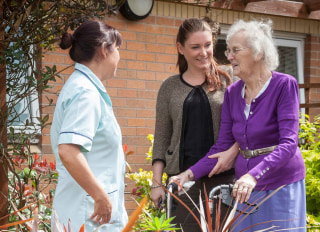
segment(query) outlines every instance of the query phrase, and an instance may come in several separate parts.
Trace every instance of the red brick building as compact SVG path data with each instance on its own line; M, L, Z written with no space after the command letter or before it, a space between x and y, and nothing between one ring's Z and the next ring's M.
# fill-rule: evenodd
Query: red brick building
M122 130L123 140L135 154L127 158L135 172L140 168L151 170L150 164L146 164L145 155L150 145L146 135L154 133L155 119L155 109L157 93L162 81L166 78L178 72L176 65L176 52L175 39L179 25L185 18L207 16L221 23L222 28L218 46L222 46L217 55L223 52L225 35L229 26L238 19L250 20L251 19L269 18L274 22L275 41L281 52L281 70L293 74L302 86L308 89L301 88L300 96L302 107L309 106L320 107L320 84L313 83L320 83L320 20L320 5L314 1L276 1L272 0L266 1L241 1L235 0L228 5L222 1L213 3L212 7L198 6L162 1L155 1L152 12L147 18L137 21L130 21L121 15L105 18L106 22L120 31L123 37L123 44L120 51L121 60L118 67L117 77L104 83L112 100L115 114ZM73 66L62 72L62 78L53 83L50 92L42 93L40 100L41 114L50 116L50 122L53 116L54 106L49 104L48 98L55 102L64 83L73 71ZM44 52L41 66L49 66L56 65L60 71L72 64L67 52L58 48L52 52ZM42 130L40 143L38 147L41 154L49 160L54 159L50 143L49 128ZM129 183L127 189L128 200L126 206L129 213L136 207L134 202L129 200L129 194L133 185ZM320 113L319 108L303 108L311 117ZM286 5L277 5L281 2L286 2Z

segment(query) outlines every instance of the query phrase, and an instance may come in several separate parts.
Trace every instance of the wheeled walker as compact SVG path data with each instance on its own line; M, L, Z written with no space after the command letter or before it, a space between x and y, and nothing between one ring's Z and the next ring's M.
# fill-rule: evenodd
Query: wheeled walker
M227 207L228 209L228 214L232 210L234 202L234 198L231 195L233 187L233 184L223 184L215 187L209 192L208 197L210 212L211 224L215 226L216 214L216 207L223 205L223 207ZM171 212L173 196L169 193L174 193L178 190L178 186L176 183L172 182L172 183L168 184L167 188L168 192L167 192L165 201L166 207L166 216L168 220L172 216ZM244 214L247 214L247 212L242 212L239 210L236 211L240 212ZM258 208L251 212L252 213L257 212ZM202 199L204 203L203 204L205 208L205 199ZM227 221L224 219L222 217L220 221ZM213 232L214 230L216 228L213 228ZM256 206L254 205L249 205L252 206Z

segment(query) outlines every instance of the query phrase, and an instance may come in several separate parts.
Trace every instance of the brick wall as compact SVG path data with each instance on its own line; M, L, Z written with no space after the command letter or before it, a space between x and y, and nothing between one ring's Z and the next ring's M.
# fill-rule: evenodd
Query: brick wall
M155 108L157 92L163 79L178 72L175 65L176 57L175 39L178 27L184 18L206 16L206 11L204 7L194 7L181 4L156 1L151 15L144 20L133 22L125 19L120 15L106 18L106 22L120 31L123 37L123 44L120 51L121 60L118 66L117 77L104 83L112 100L114 111L121 128L123 136L123 143L128 144L129 150L133 150L134 154L127 159L134 171L139 171L139 167L151 171L151 164L146 164L145 155L150 145L146 135L154 133L155 119ZM55 64L59 70L63 70L61 78L51 84L52 88L41 95L42 115L49 114L51 122L55 107L49 104L48 98L56 102L57 95L68 77L73 71L73 67L68 68L72 63L67 52L58 48L52 52L45 52L42 62L42 66ZM305 62L309 65L305 65L305 77L310 78L311 82L320 82L319 62L320 56L320 42L318 36L308 36L305 43L306 47ZM314 33L319 34L319 23L310 21L272 16L276 28L285 32ZM207 14L211 18L227 25L239 18L249 19L259 17L257 14L223 10L219 9L213 9ZM45 128L42 133L41 140L42 153L48 160L53 160L49 134L50 128ZM134 184L127 181L126 207L129 214L137 207L130 197L130 193ZM310 94L312 101L320 102L320 93L315 90Z
M304 73L305 77L305 83L320 83L320 37L318 36L314 36L308 35L305 40L305 59L304 63L305 71ZM313 103L319 103L320 101L320 89L314 88L310 88L312 89L306 90L306 102ZM310 119L313 119L316 115L320 114L320 109L318 108L310 108L309 113Z
M151 145L146 136L154 133L155 119L155 108L157 92L163 79L178 72L175 65L176 59L175 37L177 32L177 26L181 24L181 19L150 16L144 20L137 22L131 22L126 20L120 15L117 17L107 20L107 23L113 26L119 30L123 37L124 41L120 52L121 60L119 64L116 78L107 81L107 90L112 99L114 110L123 133L123 143L128 144L128 149L134 151L136 155L128 156L127 160L134 171L139 171L139 167L145 170L151 170L151 165L146 163L145 154ZM127 182L126 207L129 213L136 208L136 203L131 200L130 193L134 183Z

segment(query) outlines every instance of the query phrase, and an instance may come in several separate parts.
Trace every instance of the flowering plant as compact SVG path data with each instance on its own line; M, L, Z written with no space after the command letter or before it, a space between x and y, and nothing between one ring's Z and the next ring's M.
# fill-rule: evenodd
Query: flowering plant
M148 231L167 230L171 229L175 225L170 224L172 219L164 220L165 216L164 209L160 210L155 209L152 201L150 195L152 182L152 178L153 174L152 171L146 171L140 168L138 172L132 172L126 173L126 177L135 182L135 186L132 190L132 195L137 203L142 202L140 201L146 197L147 201L144 207L143 211L134 227L133 231ZM147 137L151 144L149 148L148 153L146 153L146 158L148 164L152 158L153 140L154 138L152 134L149 134ZM165 172L163 176L162 184L165 185L167 176Z
M55 185L57 181L58 175L55 162L48 162L47 159L38 154L36 147L32 143L31 141L35 140L35 135L22 132L18 133L10 126L10 132L8 135L8 141L10 142L10 146L6 151L3 147L1 153L5 155L8 169L7 178L8 176L8 198L7 198L9 214L0 220L7 219L7 223L0 228L7 228L22 231L29 231L33 226L31 222L37 214L37 228L41 231L51 231L50 226L51 215L52 211L51 207ZM47 119L44 119L41 123L45 126Z

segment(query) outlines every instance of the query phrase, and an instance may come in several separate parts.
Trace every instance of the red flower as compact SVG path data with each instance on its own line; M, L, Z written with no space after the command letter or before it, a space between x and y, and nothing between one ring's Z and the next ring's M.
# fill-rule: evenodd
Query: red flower
M52 171L55 170L56 166L56 160L54 163L50 162L50 166Z
M30 187L26 186L25 187L24 193L26 197L27 196L32 195L32 193L29 188Z
M141 192L139 192L137 187L134 187L132 190L132 195L141 196Z
M123 148L124 153L126 153L128 149L128 147L126 143L125 145L124 143Z
M127 156L134 154L134 151L129 151L128 153L128 148L127 144L124 144L123 147L124 154Z

